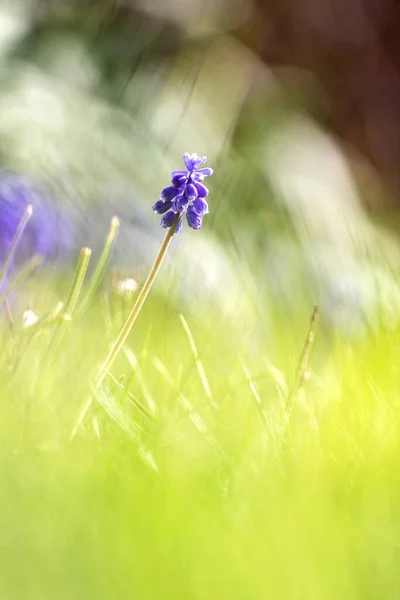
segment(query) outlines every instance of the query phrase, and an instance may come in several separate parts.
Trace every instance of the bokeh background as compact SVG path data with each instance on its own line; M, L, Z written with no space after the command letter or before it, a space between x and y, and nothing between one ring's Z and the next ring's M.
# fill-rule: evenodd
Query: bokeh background
M45 195L57 211L59 233L54 241L58 258L73 262L81 245L91 246L95 255L102 246L111 215L119 215L122 225L112 265L143 275L155 254L161 233L149 208L168 181L170 168L179 168L182 151L205 153L216 171L212 183L211 213L200 241L184 231L179 251L173 255L168 278L176 265L172 295L193 307L197 301L218 303L220 310L235 314L246 309L245 289L255 285L264 305L281 303L290 316L301 302L321 304L336 327L357 326L372 319L382 301L396 310L398 295L394 282L399 265L397 236L398 204L400 82L398 70L397 16L396 2L352 0L350 7L344 0L285 2L246 0L87 1L11 1L0 4L0 46L2 65L0 84L0 147L3 167L28 178L37 196Z
M135 599L214 600L379 600L399 600L400 323L399 178L399 8L392 0L0 0L0 262L4 260L26 205L33 204L33 214L18 245L16 262L0 283L0 598L7 600ZM200 232L185 227L173 240L160 273L130 336L96 395L92 386L165 234L151 208L186 151L207 155L214 174L208 181L210 211ZM120 218L119 234L100 290L85 304L92 276L114 215ZM89 272L75 307L70 290L82 246L93 249ZM320 306L318 326L307 336L310 317L314 304ZM37 268L30 263L39 253L45 261ZM91 405L80 422L89 395Z

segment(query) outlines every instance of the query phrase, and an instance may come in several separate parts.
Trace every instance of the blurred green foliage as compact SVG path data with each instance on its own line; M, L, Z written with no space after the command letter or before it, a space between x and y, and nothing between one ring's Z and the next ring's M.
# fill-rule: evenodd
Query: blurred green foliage
M116 297L107 310L95 304L83 319L69 324L57 353L48 355L52 327L20 329L17 322L12 335L3 328L1 371L1 509L0 588L3 597L10 598L210 598L382 598L397 598L399 576L397 547L399 431L397 401L399 380L397 332L371 332L350 343L328 338L319 330L309 363L310 377L295 399L291 413L285 411L285 402L307 330L307 311L294 324L276 314L272 327L260 316L257 331L250 332L238 323L236 328L210 311L187 321L198 353L194 354L177 312L165 304L162 296L153 295L141 314L133 336L74 441L67 441L79 408L126 309Z
M64 325L59 345L51 344L56 325L22 327L20 314L33 297L33 308L40 318L66 298L73 272L54 265L31 278L0 323L0 485L0 597L9 600L117 599L248 600L394 599L399 597L399 391L398 296L396 264L389 280L381 272L376 291L380 304L373 323L346 298L334 297L332 309L323 310L304 385L295 396L290 410L285 406L307 330L312 305L321 290L310 282L310 269L301 251L293 214L277 199L264 162L263 143L271 131L284 125L301 102L279 90L265 98L266 81L260 71L256 97L252 96L249 73L255 66L243 49L222 33L192 35L176 22L111 2L28 2L12 21L0 21L3 65L0 81L0 136L4 165L43 179L53 193L55 201L83 220L91 216L98 243L103 242L115 205L120 209L123 253L133 273L143 280L143 263L131 265L131 239L152 253L162 234L157 222L140 221L163 186L182 151L206 152L215 171L212 186L213 205L202 237L177 237L161 278L138 320L135 329L76 437L69 440L79 410L132 302L105 287L85 312ZM192 264L197 287L189 285L188 261ZM345 314L339 334L335 310ZM14 35L2 37L8 22ZM190 329L189 337L182 324L182 313Z

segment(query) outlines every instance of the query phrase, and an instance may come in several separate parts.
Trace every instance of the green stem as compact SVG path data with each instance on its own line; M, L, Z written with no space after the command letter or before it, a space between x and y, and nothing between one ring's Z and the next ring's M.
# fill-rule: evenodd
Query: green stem
M80 411L76 422L71 433L70 439L74 438L92 404L94 395L98 391L111 368L115 360L129 335L149 293L159 271L179 221L181 215L177 215L175 223L169 228L144 285L119 334L113 344L107 356L101 366L95 379L93 389L84 403Z
M316 329L318 324L319 310L319 306L314 306L313 312L311 317L310 324L306 340L305 341L298 365L295 379L286 401L286 411L290 411L292 407L293 402L305 383L307 372L308 364L312 348L314 342Z
M22 236L25 229L32 215L33 211L33 207L29 204L26 208L23 216L19 223L8 253L5 259L1 270L1 274L0 279L1 287L3 287L4 282L7 282L6 277L7 279L8 272L12 264L15 254L17 248Z
M21 270L18 272L9 284L7 289L7 293L8 297L18 286L24 280L38 267L43 263L43 257L39 255L35 255L29 262L22 266Z
M91 249L85 247L81 249L74 279L67 298L64 309L64 317L67 316L67 318L62 318L55 328L52 339L49 345L49 352L53 357L60 343L65 330L65 327L69 317L72 317L73 314L82 289L87 270L91 255Z
M85 278L91 255L91 248L83 247L80 252L79 260L74 279L67 299L65 305L65 313L72 316L76 306L79 297L82 290L83 283Z
M83 313L86 309L94 296L99 286L102 279L113 248L114 242L118 233L120 223L118 217L114 217L111 219L109 233L105 245L94 272L90 280L87 291L81 302L79 310L79 314Z

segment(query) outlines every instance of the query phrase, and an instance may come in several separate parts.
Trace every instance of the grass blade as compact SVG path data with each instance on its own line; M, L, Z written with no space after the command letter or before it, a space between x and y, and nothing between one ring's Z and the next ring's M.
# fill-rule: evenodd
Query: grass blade
M96 293L103 278L118 232L120 224L119 219L115 216L111 219L109 233L104 248L88 285L88 288L82 300L79 312L80 313L84 312L90 303Z
M207 398L208 398L212 406L216 407L211 390L208 379L206 375L204 367L200 359L198 351L192 334L188 324L185 318L181 314L179 317L189 341L190 346L193 354L196 366L199 376L201 382Z
M15 256L16 251L22 236L27 225L33 213L33 207L29 204L26 208L23 216L19 223L13 239L9 250L4 261L1 271L0 286L0 293L2 293L7 283L7 276L13 263Z
M74 313L77 302L81 292L84 281L91 256L91 252L90 248L85 247L80 250L80 255L76 271L74 280L71 287L70 291L65 304L65 312L71 316Z
M65 304L64 314L60 323L58 323L54 332L53 337L49 345L49 352L53 353L60 342L65 329L66 324L70 321L74 312L81 292L91 255L91 251L88 247L81 248L79 259L76 270L74 279L72 284Z
M319 315L319 307L315 305L311 318L308 332L298 365L294 382L286 401L286 409L288 412L291 408L294 400L303 386L307 376L307 369L312 347L314 342L316 329Z

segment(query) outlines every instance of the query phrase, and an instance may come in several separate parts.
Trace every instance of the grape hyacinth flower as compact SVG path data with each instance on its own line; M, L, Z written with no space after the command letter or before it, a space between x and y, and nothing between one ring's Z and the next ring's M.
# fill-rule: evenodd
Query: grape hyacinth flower
M187 170L176 170L172 171L171 185L163 189L158 200L152 207L155 213L163 215L161 219L161 224L165 229L174 226L178 214L179 215L186 214L187 221L189 226L194 229L201 229L203 216L208 213L208 205L205 199L208 195L209 191L206 186L202 183L205 177L210 177L213 173L213 169L206 167L202 168L208 157L194 154L183 153L183 159ZM174 232L178 232L182 227L182 220L180 216Z
M156 213L162 215L161 225L168 230L145 282L127 318L104 361L100 366L91 391L81 407L75 424L71 432L70 439L74 438L78 431L96 396L132 329L156 278L175 232L179 231L182 226L182 214L186 214L188 225L194 229L201 229L203 216L208 212L208 205L205 199L209 192L202 182L205 177L211 176L214 171L210 168L202 168L208 158L200 157L196 154L184 153L183 158L187 170L172 171L172 185L166 188L161 192L160 199L154 204L153 209Z

